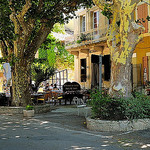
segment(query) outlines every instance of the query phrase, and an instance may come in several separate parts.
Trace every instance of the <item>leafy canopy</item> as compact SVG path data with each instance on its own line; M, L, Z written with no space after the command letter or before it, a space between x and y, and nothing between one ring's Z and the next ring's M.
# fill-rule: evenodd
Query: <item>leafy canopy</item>
M28 4L29 6L31 1L31 5L29 9L25 14L24 16L24 20L26 23L32 20L34 21L33 26L34 24L34 29L30 37L30 40L32 40L35 34L39 29L41 25L41 24L46 23L48 27L52 25L50 24L54 24L58 22L61 24L62 24L69 21L67 20L71 18L75 15L75 10L76 10L82 7L88 7L93 3L92 0L1 0L0 5L0 40L9 40L9 42L11 42L15 39L17 35L14 34L14 24L10 19L10 14L13 13L16 17L22 10L26 3L30 3ZM19 27L22 28L22 26Z

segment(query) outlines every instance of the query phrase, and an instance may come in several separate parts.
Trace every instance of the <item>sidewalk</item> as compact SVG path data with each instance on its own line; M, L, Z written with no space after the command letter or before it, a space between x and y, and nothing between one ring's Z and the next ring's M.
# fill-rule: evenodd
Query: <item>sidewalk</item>
M127 149L148 149L150 150L150 129L145 130L140 131L122 132L93 132L96 133L101 135L113 137L113 139L117 140L118 144L119 144ZM56 114L60 117L58 117L51 119L51 121L59 123L63 125L64 126L68 126L66 127L76 129L78 130L87 131L92 133L93 131L90 131L87 129L86 128L85 118L80 116L77 116L77 108L70 108L70 106L59 106L58 109L54 110L51 115L53 116L55 112L55 116Z
M72 133L71 135L75 136L75 135L80 137L80 134L83 134L85 138L84 140L88 137L92 139L92 138L96 137L101 141L102 139L105 144L101 144L105 150L109 149L112 150L118 150L118 149L114 149L113 146L115 147L119 146L119 149L124 150L133 150L150 149L150 129L142 131L126 132L103 132L89 131L86 127L85 117L77 115L77 109L75 106L71 105L66 105L64 106L56 106L52 112L45 113L41 114L36 114L35 117L31 118L24 118L21 113L21 115L2 115L0 116L1 134L2 138L5 134L9 134L9 131L11 136L16 132L17 137L20 133L21 135L19 136L23 136L22 140L24 140L24 137L34 138L34 141L37 141L36 136L41 136L41 134L46 135L51 137L47 131L52 132L55 128L55 132L59 130L64 131L66 131L62 134ZM48 140L44 137L41 142L44 142ZM28 134L24 132L25 130L30 132ZM11 139L7 137L6 137L9 141ZM6 128L7 133L4 129L4 128ZM17 129L19 130L13 130L15 129L13 128ZM30 128L33 130L28 130ZM54 145L57 146L57 143ZM0 139L0 140L0 141L4 139ZM96 149L92 149L90 150L94 150ZM68 137L67 140L69 140ZM15 142L17 142L16 139ZM3 136L2 134L3 131ZM31 133L34 132L33 134ZM48 145L50 144L49 142ZM52 150L54 149L49 149Z

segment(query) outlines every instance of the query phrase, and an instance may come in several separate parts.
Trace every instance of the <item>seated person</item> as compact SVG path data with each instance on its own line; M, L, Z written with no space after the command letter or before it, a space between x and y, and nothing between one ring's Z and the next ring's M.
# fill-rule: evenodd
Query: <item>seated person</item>
M53 84L51 84L49 88L51 91L53 88Z
M59 90L59 87L58 89L56 84L54 84L53 90Z
M49 91L50 90L49 87L49 83L47 83L44 89L44 91Z

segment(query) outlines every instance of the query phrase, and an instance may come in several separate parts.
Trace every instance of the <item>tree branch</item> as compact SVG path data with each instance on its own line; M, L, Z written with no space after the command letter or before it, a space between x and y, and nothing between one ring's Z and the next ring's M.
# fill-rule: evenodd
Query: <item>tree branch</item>
M1 38L0 40L1 40L0 42L0 46L3 58L4 56L5 58L8 54L7 50L7 46L4 40Z
M93 0L94 4L98 6L101 10L104 10L105 4L107 4L106 0Z
M43 4L44 6L43 0L39 0L38 10L37 8L37 10L39 14L42 10Z
M20 30L20 24L16 16L15 10L14 9L10 7L10 8L12 11L12 13L10 15L10 19L14 24L15 30L15 34L19 34Z
M53 26L53 23L50 28L49 26L48 28L47 24L42 24L39 30L32 41L30 42L32 43L28 44L27 49L26 47L25 54L24 52L26 58L29 59L33 60L35 55L37 51L40 47L42 43L43 43L50 32Z
M24 19L24 15L27 13L30 8L32 4L31 5L31 0L26 0L26 3L23 7L21 11L17 16L17 18L19 21L26 35L27 34L29 34L25 32L28 31L28 28L26 23Z

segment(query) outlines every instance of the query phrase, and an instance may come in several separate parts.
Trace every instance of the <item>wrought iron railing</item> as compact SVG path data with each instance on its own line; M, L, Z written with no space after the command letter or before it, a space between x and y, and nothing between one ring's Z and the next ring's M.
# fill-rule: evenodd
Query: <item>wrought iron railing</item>
M91 43L95 43L100 41L105 38L106 38L106 34L108 29L108 26L107 28L99 29L91 29L91 30L86 32L82 32L79 34L75 34L74 36L74 40L71 42L67 42L65 43L66 47L67 48L72 47L76 47L80 45L82 45L87 43L87 44Z

